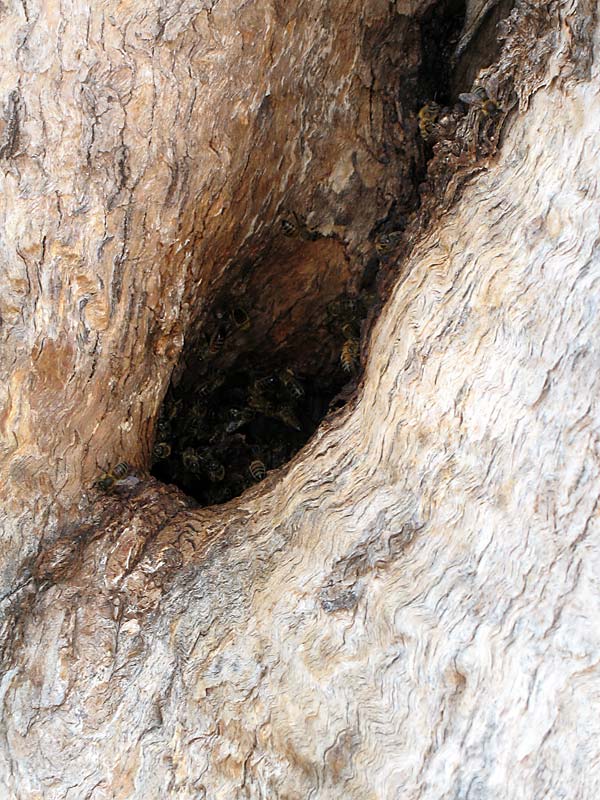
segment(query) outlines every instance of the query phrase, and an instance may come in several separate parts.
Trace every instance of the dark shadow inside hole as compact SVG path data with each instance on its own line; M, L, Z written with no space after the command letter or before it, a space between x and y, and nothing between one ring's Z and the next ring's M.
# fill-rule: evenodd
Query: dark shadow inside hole
M209 314L201 331L185 354L187 367L176 383L170 386L160 413L153 450L152 474L163 482L174 483L202 505L221 504L233 498L291 459L313 434L326 414L344 404L344 398L355 387L360 365L360 340L369 308L375 297L372 291L376 271L370 263L354 295L341 294L326 304L322 323L323 353L302 353L303 331L293 331L290 337L291 345L270 353L252 310L229 297L221 297Z
M432 100L442 105L450 105L456 98L452 96L453 57L465 22L466 10L465 0L442 0L428 10L421 20L421 56L420 83L421 103Z

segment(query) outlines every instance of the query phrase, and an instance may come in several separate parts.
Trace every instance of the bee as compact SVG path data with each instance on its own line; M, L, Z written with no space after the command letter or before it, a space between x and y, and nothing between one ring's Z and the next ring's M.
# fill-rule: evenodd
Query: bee
M109 473L105 473L95 480L92 486L99 491L104 492L109 492L114 486L116 482L114 477Z
M219 352L221 348L222 348L227 336L227 330L224 325L220 325L213 334L210 339L208 350L211 355L214 355Z
M299 431L302 429L300 422L297 417L292 408L288 406L283 406L285 407L272 409L268 415L275 419L277 419L289 427L291 427Z
M236 431L252 419L254 415L253 411L249 409L229 408L224 415L225 423L224 428L225 432L229 434Z
M103 472L101 476L94 481L93 487L103 492L108 492L120 481L126 478L130 472L130 466L125 462L120 462L112 469Z
M183 465L186 469L194 474L200 474L202 470L200 459L196 451L192 448L187 448L183 451L182 458Z
M200 385L196 391L197 396L202 400L206 399L222 385L225 379L223 375L218 374L210 380Z
M296 212L292 212L293 219L287 218L283 218L281 221L281 225L284 234L288 237L296 237L308 241L313 241L320 237L319 236L318 232L308 228L305 222Z
M171 432L171 426L169 422L164 419L159 419L157 423L157 428L156 428L158 436L161 440L168 438Z
M492 117L500 113L501 109L497 97L497 93L498 83L497 78L493 77L488 81L487 88L482 86L476 87L471 93L463 93L459 95L459 100L467 105L479 110L483 116Z
M154 460L156 461L168 458L171 453L171 448L169 444L165 442L159 442L154 445L152 451L152 455Z
M350 373L355 372L359 364L359 359L360 347L358 339L347 339L344 344L341 351L340 360L342 368L345 372Z
M207 406L202 402L197 401L192 403L188 413L189 418L192 424L197 424L204 420L207 414Z
M360 333L359 326L357 322L350 322L343 325L342 324L341 331L345 339L353 339L358 338L358 334Z
M256 381L251 387L248 397L248 404L251 409L260 413L267 414L271 409L271 404L265 397Z
M271 375L255 380L251 386L248 396L248 405L253 409L265 415L270 415L278 398L278 390L280 387L280 383L276 376Z
M403 231L399 230L383 233L378 236L375 241L375 247L378 253L383 254L389 253L398 247L402 243L403 237Z
M261 460L257 459L251 462L249 466L249 471L252 478L256 481L260 481L266 477L266 468L264 463Z
M305 392L303 387L296 377L295 373L291 369L287 368L280 375L280 381L291 397L298 399L304 396Z
M220 482L224 480L225 474L225 467L219 462L215 460L210 460L212 461L205 462L204 466L206 474L211 482Z
M327 313L331 320L338 320L351 321L360 316L362 311L360 301L356 298L344 296L330 302L327 306Z
M239 330L248 330L250 327L250 317L244 309L240 307L236 307L231 310L229 316L235 328Z
M440 113L441 109L440 105L434 101L429 101L418 111L418 125L421 136L425 141L429 140L433 134L435 129L435 125Z
M204 450L203 452L197 455L199 467L207 476L211 482L219 482L223 480L225 476L225 467L213 456L209 450Z

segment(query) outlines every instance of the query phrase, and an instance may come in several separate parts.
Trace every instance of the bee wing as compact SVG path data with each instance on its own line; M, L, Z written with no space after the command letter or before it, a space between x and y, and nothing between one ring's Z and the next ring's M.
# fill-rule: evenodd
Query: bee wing
M482 101L478 94L470 93L460 93L458 99L462 102L468 105L481 105Z
M486 88L489 99L495 100L497 98L498 84L498 78L495 74L488 79L486 84Z

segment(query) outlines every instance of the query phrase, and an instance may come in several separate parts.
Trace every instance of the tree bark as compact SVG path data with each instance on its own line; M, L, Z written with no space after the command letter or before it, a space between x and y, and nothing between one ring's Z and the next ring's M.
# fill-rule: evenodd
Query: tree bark
M499 155L468 164L459 190L424 199L406 233L412 249L387 275L393 288L364 347L366 369L349 405L329 417L290 464L224 507L198 509L183 493L148 476L149 456L159 405L184 345L201 332L211 300L255 263L249 290L258 299L285 255L291 271L280 279L270 317L285 320L352 285L372 253L372 232L391 210L413 204L418 124L405 103L418 71L415 21L427 5L348 2L220 2L144 4L1 6L4 120L0 135L2 242L1 475L3 650L0 786L6 798L457 798L597 798L600 749L598 594L599 354L598 28L593 4L520 5L501 68L513 70L519 106L504 124ZM103 495L90 488L99 470L124 458L135 468L128 492ZM285 208L298 209L320 238L299 246L282 241L277 222ZM549 20L534 48L528 24L539 11ZM297 276L316 274L326 255L323 285L307 287Z

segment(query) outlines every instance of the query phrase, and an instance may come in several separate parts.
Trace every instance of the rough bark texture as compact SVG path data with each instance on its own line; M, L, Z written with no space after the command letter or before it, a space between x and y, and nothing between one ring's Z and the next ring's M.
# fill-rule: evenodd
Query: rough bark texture
M364 240L398 194L397 181L409 172L410 146L383 165L372 153L378 139L371 75L349 80L372 60L373 32L379 25L401 41L409 21L390 27L388 3L295 4L221 2L203 11L192 4L137 15L135 6L84 14L83 6L4 9L3 53L17 54L1 85L6 101L3 147L2 328L4 389L2 470L4 651L0 788L7 798L428 798L597 798L600 788L598 525L600 342L598 212L599 33L590 7L552 6L557 23L543 83L526 112L510 118L500 154L420 240L403 266L370 340L364 378L355 400L331 418L289 466L225 507L196 510L182 494L147 477L145 470L156 411L186 331L202 322L202 310L230 263L255 248L269 253L269 231L282 204L316 209L312 223L337 237L317 242L360 262ZM125 457L136 466L139 482L120 496L98 496L86 490L99 467ZM315 117L337 122L323 142ZM595 63L589 68L590 32L594 31ZM410 68L409 54L399 52L399 70ZM343 231L335 229L338 208L344 208Z
M9 566L37 550L41 526L54 531L76 510L99 467L124 459L145 468L158 406L190 325L202 323L204 309L233 262L255 259L271 247L281 208L291 206L328 235L346 236L346 245L355 251L408 182L411 161L403 146L401 125L393 124L386 101L417 68L417 48L405 46L407 27L416 23L382 2L330 2L316 8L314 2L209 2L161 3L149 12L144 5L113 3L100 10L88 4L29 3L0 8L3 17L1 97L6 98L2 148L4 176L0 213L4 230L1 255L4 273L1 307L3 344L2 381L3 468L8 472L2 509L11 521L3 551ZM338 290L348 281L340 252L320 254L333 267L341 263ZM306 284L291 272L286 294L291 305ZM291 256L284 243L273 255L280 274ZM273 272L259 263L254 269L260 295L260 271ZM2 575L10 587L16 572L10 568ZM335 216L345 213L342 227Z

